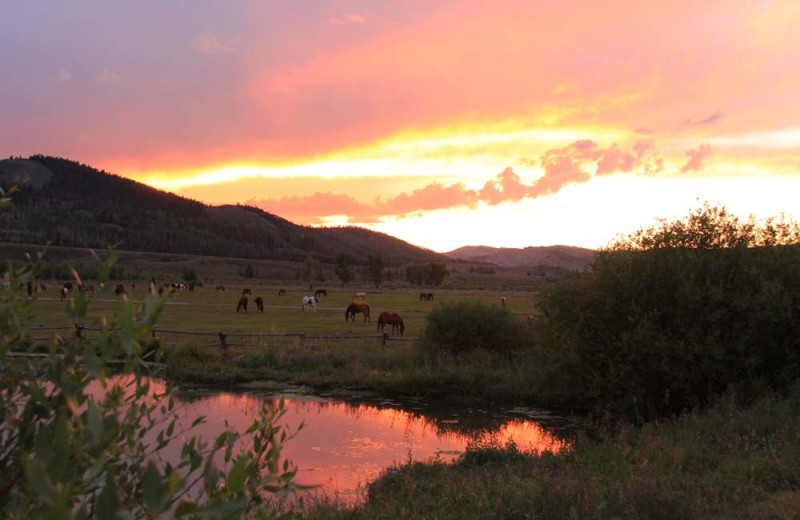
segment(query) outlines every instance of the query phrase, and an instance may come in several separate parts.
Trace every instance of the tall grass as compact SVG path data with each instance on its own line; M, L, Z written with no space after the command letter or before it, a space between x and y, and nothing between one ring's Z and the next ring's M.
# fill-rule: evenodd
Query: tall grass
M796 519L800 506L800 388L798 384L788 398L762 398L752 406L742 407L731 394L704 412L688 414L676 420L617 430L598 443L582 435L568 451L557 454L523 454L514 446L474 446L453 465L440 462L404 464L387 469L381 477L369 485L365 503L353 510L322 504L306 516L316 519L339 518L360 519L419 518L458 519L480 518L617 519L687 520L705 518L734 519Z

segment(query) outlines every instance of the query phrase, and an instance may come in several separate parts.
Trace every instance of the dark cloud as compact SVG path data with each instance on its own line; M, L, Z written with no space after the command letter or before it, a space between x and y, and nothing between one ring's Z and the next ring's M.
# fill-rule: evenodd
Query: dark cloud
M705 117L692 119L690 118L684 119L675 129L685 129L691 127L707 125L715 123L723 118L723 113L717 111Z

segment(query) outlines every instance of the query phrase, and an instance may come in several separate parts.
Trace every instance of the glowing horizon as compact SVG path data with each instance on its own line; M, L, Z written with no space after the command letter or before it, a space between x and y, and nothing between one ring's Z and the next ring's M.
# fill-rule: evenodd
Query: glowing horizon
M61 156L210 204L248 203L302 225L361 225L440 252L471 244L510 247L562 244L599 248L617 235L651 224L655 218L684 215L701 200L724 205L741 216L767 217L782 212L799 219L800 203L791 198L800 184L800 68L796 67L800 50L800 6L789 0L646 4L625 0L557 5L542 1L502 0L488 4L461 0L356 2L296 0L291 10L250 0L232 5L206 5L191 12L149 0L131 7L89 0L77 10L49 1L10 6L0 26L0 69L6 79L0 102L6 125L0 134L0 156L43 154ZM24 30L39 23L51 31Z

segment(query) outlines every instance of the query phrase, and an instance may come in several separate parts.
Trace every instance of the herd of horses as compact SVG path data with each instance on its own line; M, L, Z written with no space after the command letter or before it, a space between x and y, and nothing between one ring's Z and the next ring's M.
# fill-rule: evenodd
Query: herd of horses
M356 321L356 314L362 314L364 322L371 322L370 306L366 302L366 293L362 292L353 293L352 301L346 309L344 315L346 321ZM392 333L398 332L402 336L405 331L405 325L401 316L395 312L382 312L379 316L377 325L379 331L384 332L387 325L391 325ZM316 311L320 296L327 296L327 290L318 288L313 295L301 297L301 307L303 311L311 310ZM252 295L251 289L244 288L236 309L237 313L247 313L248 303L248 296ZM259 311L263 312L263 298L259 296L254 299ZM286 290L282 288L278 290L278 296L286 296Z
M345 310L344 316L346 321L356 321L356 314L362 314L364 322L371 322L370 306L366 301L366 292L355 292L352 297L351 302ZM377 324L378 331L385 332L386 325L391 325L391 332L403 335L405 330L405 325L403 319L398 313L385 311L380 313ZM329 295L326 289L317 289L312 296L303 296L301 300L301 307L303 311L312 310L316 312L320 297ZM94 285L90 284L86 286L65 282L59 291L61 300L65 300L73 289L93 293L97 290ZM186 285L180 282L170 283L165 283L156 289L155 279L150 284L150 294L162 294L167 287L171 293L187 289ZM249 298L252 294L252 290L248 287L243 289L236 307L236 313L247 313ZM534 315L527 315L526 324L529 329L534 329L538 318ZM125 286L121 284L117 284L114 290L116 296L127 297ZM420 292L419 301L433 301L434 295L430 292ZM257 296L254 301L258 310L264 313L264 300L261 296ZM36 286L37 291L48 292L48 284L41 283ZM281 288L277 291L278 297L287 295L286 289ZM506 296L500 296L500 305L506 307ZM216 285L216 291L225 292L225 285ZM29 285L28 291L32 292L34 288ZM189 291L193 290L194 286L189 286ZM135 288L135 284L131 284L131 289Z

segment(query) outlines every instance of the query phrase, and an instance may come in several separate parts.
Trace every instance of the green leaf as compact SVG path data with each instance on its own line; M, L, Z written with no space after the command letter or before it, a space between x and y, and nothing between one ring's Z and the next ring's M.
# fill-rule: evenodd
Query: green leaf
M120 498L118 492L114 483L109 476L106 481L106 483L99 497L96 508L97 518L106 519L118 518L120 510Z
M163 508L164 496L167 487L163 481L155 465L151 460L148 464L142 476L142 485L143 501L146 508L152 513L157 513Z
M228 474L226 482L226 489L231 492L237 494L242 492L248 471L248 466L251 460L250 455L244 455L237 458Z
M58 493L47 474L46 469L40 461L30 459L26 457L24 461L24 469L26 478L31 488L40 496L48 502L52 502L56 500Z

